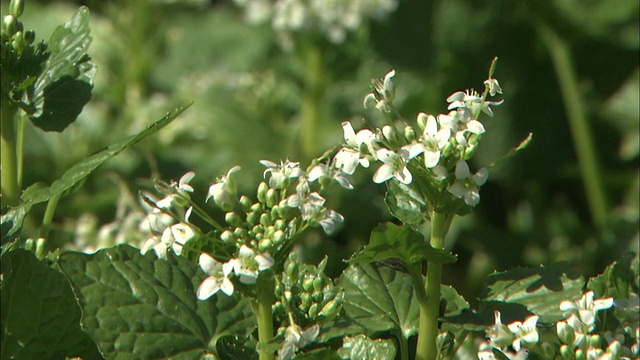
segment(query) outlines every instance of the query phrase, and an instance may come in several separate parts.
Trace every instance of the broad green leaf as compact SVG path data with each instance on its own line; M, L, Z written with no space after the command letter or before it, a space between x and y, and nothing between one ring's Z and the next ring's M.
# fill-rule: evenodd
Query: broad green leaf
M621 259L608 266L602 274L595 277L590 278L587 285L587 289L593 290L596 298L609 297L616 299L621 299L628 298L631 293L638 293L639 278L638 263L639 263L637 253L629 252L623 255Z
M560 303L565 300L577 299L581 296L585 282L582 276L578 274L566 263L558 263L546 267L532 268L522 268L491 274L487 280L487 285L480 297L481 303L481 312L487 311L489 306L494 306L498 303L506 303L510 305L519 305L526 308L529 312L540 315L540 322L556 322L563 318L562 313L559 308Z
M215 351L215 343L223 335L247 336L255 329L255 322L248 301L237 295L230 297L220 293L205 301L197 300L196 290L206 276L197 265L182 257L169 254L167 260L159 259L152 252L142 256L138 249L124 244L117 247L102 250L92 255L70 252L60 255L60 266L69 279L83 311L82 326L96 341L101 352L107 358L171 358L192 359L203 353Z
M340 360L345 358L339 356L335 350L328 348L319 348L321 349L316 349L308 352L302 353L298 355L293 358L295 360Z
M342 348L338 349L338 354L344 359L377 360L381 360L394 359L396 354L396 348L394 343L392 340L372 339L364 335L357 335L352 337L345 337Z
M372 232L369 244L361 251L356 254L348 261L353 264L360 264L394 258L400 259L405 265L412 265L427 260L431 262L446 263L452 263L456 261L456 257L448 251L433 248L426 241L423 236L407 225L400 226L390 223L384 223L377 226Z
M423 195L416 191L414 187L406 185L397 181L387 181L388 190L385 196L385 201L391 213L405 224L412 225L419 225L425 222L427 218L428 208Z
M55 30L47 43L50 54L43 68L34 85L33 90L29 95L30 101L35 111L30 117L35 125L46 131L62 131L77 118L85 104L89 102L93 85L92 80L96 70L87 52L91 40L89 22L89 10L85 7L81 7L71 20Z
M9 241L21 229L24 219L29 212L32 206L49 200L54 195L60 195L64 196L69 194L84 182L89 175L105 162L129 146L134 145L142 139L155 133L167 125L190 106L190 104L177 109L167 115L138 133L116 143L84 159L67 170L60 179L54 181L50 188L42 184L35 184L26 189L21 196L23 203L11 209L0 218L0 223L2 226L2 243Z
M258 359L258 353L256 350L256 344L254 338L240 338L233 336L223 336L216 342L216 348L220 359L225 360L253 360Z
M345 296L343 308L348 318L366 330L369 335L377 332L390 331L407 339L417 332L419 317L419 308L410 275L390 267L376 267L370 264L358 265L351 264L343 273L340 278L340 282L345 291Z
M95 344L80 328L81 311L76 302L72 291L64 275L41 262L30 252L20 249L5 254L2 258L2 271L3 275L1 316L2 330L2 351L0 359L46 359L79 356L86 359L95 359L99 357Z

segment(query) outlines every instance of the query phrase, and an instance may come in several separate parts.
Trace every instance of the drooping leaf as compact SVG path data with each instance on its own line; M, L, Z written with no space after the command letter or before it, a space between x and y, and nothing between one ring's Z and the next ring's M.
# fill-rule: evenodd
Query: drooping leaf
M407 225L400 226L390 223L384 223L377 226L372 232L369 244L361 251L356 254L348 261L353 264L360 264L392 258L400 259L404 264L409 265L415 264L424 260L445 264L446 263L452 263L456 261L456 257L448 251L433 248L426 241L423 236Z
M391 331L399 336L408 338L417 332L419 317L419 307L410 275L389 267L376 267L370 264L356 265L351 264L343 273L340 278L340 282L345 291L344 308L347 317L367 331L367 334L386 331Z
M30 114L30 118L36 126L46 131L62 131L77 118L85 104L91 99L92 81L96 69L87 52L91 40L89 22L89 10L82 6L70 21L58 27L51 36L47 44L50 54L29 95L30 104L34 109L34 113Z
M166 358L170 357L190 359L215 350L216 340L225 335L246 336L255 329L255 321L247 300L237 295L229 297L223 294L218 294L205 301L197 300L196 289L206 276L197 265L182 257L169 254L167 260L159 259L152 253L141 255L139 250L127 245L102 250L92 255L70 252L60 255L60 266L70 280L83 312L82 325L84 330L95 339L102 354L107 357Z
M391 340L377 339L372 339L364 335L357 335L352 337L345 337L342 348L338 349L338 354L344 359L378 360L394 359L396 354L396 348L394 342Z
M549 266L536 268L522 268L491 274L487 280L487 285L480 297L480 309L482 313L489 306L494 306L498 303L506 303L521 309L518 305L525 308L530 312L540 316L540 322L556 322L564 317L558 306L562 301L575 299L581 296L585 282L582 276L577 273L566 263L557 263ZM510 319L508 313L506 318Z
M20 249L5 254L2 258L2 271L3 275L1 316L2 330L2 351L0 359L47 359L79 356L86 359L95 359L99 357L95 344L80 328L81 311L76 302L72 291L64 275L41 262L30 252Z
M65 196L69 194L85 181L88 176L100 166L108 160L119 153L127 147L135 144L144 138L155 133L167 125L190 106L189 105L179 108L169 113L163 118L152 124L140 132L116 143L84 159L70 168L57 180L49 187L40 183L32 185L25 190L21 197L23 201L21 204L11 209L0 218L0 223L2 227L2 243L4 244L17 234L22 227L24 219L29 212L32 206L49 200L52 196L57 195Z

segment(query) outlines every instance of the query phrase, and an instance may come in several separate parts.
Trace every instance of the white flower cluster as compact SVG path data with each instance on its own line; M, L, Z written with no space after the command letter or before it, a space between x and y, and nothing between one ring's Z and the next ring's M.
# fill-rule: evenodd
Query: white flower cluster
M492 115L491 106L503 103L489 101L474 91L455 92L447 99L449 113L435 116L420 112L417 117L417 123L420 129L420 135L416 137L414 128L407 125L402 136L394 126L388 125L376 130L362 129L356 133L349 122L343 122L343 127L345 144L335 157L335 165L347 174L353 174L358 164L365 167L376 161L383 163L373 175L373 181L380 184L392 178L404 184L411 184L414 178L407 165L415 158L421 157L421 163L439 181L445 180L452 169L456 180L448 189L451 194L464 200L467 205L476 206L480 200L478 187L484 184L488 177L488 171L485 167L472 175L465 159L472 153L477 145L480 135L485 132L484 126L475 118L482 112ZM365 107L375 107L384 113L392 113L395 88L391 78L396 74L393 69L381 80L373 80L373 91L365 96L364 103ZM485 82L486 92L493 94L502 92L496 79L491 78Z
M189 205L190 194L195 190L189 183L194 177L195 173L191 171L183 175L180 179L178 183L165 184L162 189L166 196L162 199L155 202L155 205L140 224L141 231L152 234L149 238L143 242L140 253L144 254L152 248L160 258L166 258L166 254L167 248L171 247L176 254L180 255L184 244L195 236L196 232L189 223L189 218L193 209ZM180 222L175 220L180 218Z
M333 43L342 43L345 39L348 32L355 31L369 18L380 19L396 9L398 1L393 0L278 0L235 0L236 4L244 9L246 20L253 25L270 21L272 27L278 35L281 42L285 47L290 47L292 40L292 34L303 32L318 32L323 34Z
M539 335L537 331L537 324L539 317L535 315L526 318L524 322L516 321L505 326L501 321L501 315L499 311L495 311L495 323L491 328L487 329L488 343L483 343L480 347L478 354L478 358L482 360L491 360L495 359L492 348L499 349L507 356L511 359L526 359L526 346L533 345L539 341ZM516 352L510 352L506 349L510 346Z

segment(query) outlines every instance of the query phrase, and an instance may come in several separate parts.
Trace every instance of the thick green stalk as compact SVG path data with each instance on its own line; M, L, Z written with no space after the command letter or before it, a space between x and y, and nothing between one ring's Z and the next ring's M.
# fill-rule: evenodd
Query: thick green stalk
M576 74L571 57L568 45L548 26L540 21L536 25L539 34L547 48L551 57L559 83L571 131L581 173L585 186L586 197L592 218L596 225L601 225L605 223L608 211L606 197L601 178L601 173L596 156L595 145L592 139L585 108L582 103Z
M426 299L422 300L418 297L420 305L420 314L418 340L416 351L416 360L434 360L437 358L438 350L436 346L436 339L439 332L438 323L440 299L440 293L442 274L442 263L428 262L427 269L425 293ZM431 246L437 249L443 249L445 236L448 230L451 220L447 215L433 211L431 214L431 233L430 242Z
M257 298L253 306L253 311L257 318L258 328L258 337L260 343L265 344L274 337L272 310L272 305L274 302L274 288L273 279L268 279L264 275L258 279L258 283L256 283L257 294ZM274 353L265 349L259 349L259 360L275 360L275 357Z
M15 128L16 116L19 109L3 94L2 98L1 109L1 142L0 146L1 154L1 163L2 169L1 174L2 186L1 184L2 194L2 207L9 206L14 206L18 204L21 190L18 181L17 136Z
M324 96L324 86L325 66L321 48L315 44L310 44L304 48L305 66L305 86L303 94L301 114L301 146L304 158L309 159L313 158L316 154L319 136L318 131L322 116Z

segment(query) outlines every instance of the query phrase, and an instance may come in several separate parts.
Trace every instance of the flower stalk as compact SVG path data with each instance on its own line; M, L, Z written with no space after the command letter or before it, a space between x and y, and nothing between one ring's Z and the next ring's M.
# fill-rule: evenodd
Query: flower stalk
M274 337L274 332L272 310L272 306L275 300L274 291L274 281L273 277L261 276L258 280L256 288L257 288L257 298L252 307L257 318L258 328L258 339L261 344L265 344ZM260 360L275 360L275 354L263 346L258 348Z
M438 352L436 344L436 339L439 331L438 324L442 270L442 264L432 261L427 264L426 284L424 296L417 295L420 305L420 315L418 337L416 352L416 360L436 360ZM432 221L430 242L431 246L437 249L443 249L445 236L451 223L451 217L444 213L439 213L433 210L431 213L431 223ZM417 290L417 294L422 293Z
M18 153L22 153L18 149L18 144L22 142L18 140L15 126L18 108L4 93L2 97L1 112L2 116L1 121L1 155L2 169L1 173L2 185L2 207L9 206L14 206L19 203L20 191L18 168Z

